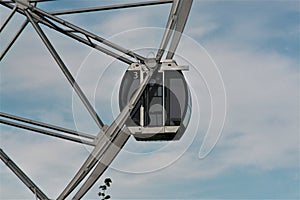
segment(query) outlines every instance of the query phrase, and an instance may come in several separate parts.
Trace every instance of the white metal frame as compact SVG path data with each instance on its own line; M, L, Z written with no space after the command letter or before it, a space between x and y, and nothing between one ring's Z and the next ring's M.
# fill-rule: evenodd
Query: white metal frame
M189 14L193 0L158 0L98 7L48 12L37 7L38 3L46 2L49 0L0 0L1 5L11 10L11 12L0 27L0 33L5 28L16 13L22 14L25 18L24 22L10 41L6 47L2 49L0 56L0 62L9 51L20 35L29 23L33 26L35 30L66 77L70 84L77 94L100 130L100 134L96 137L90 134L82 133L64 128L0 112L0 123L60 138L93 146L93 150L79 170L57 199L65 199L69 194L74 191L87 175L89 175L85 181L80 187L72 199L81 199L103 173L120 151L130 136L129 132L125 125L126 121L142 94L148 82L158 71L162 59L172 59L177 48ZM147 67L146 76L141 83L139 88L133 96L129 103L121 112L111 125L107 126L103 123L65 64L39 25L41 24L45 26L104 53L129 65L135 62L143 64ZM62 19L59 15L75 14L108 10L117 9L122 9L145 6L159 5L162 4L172 4L171 10L165 31L158 51L155 58L148 59L132 51L120 46L101 37L76 25ZM46 195L15 165L1 149L0 153L0 157L20 179L26 180L31 184L26 184L34 193L40 199L49 199Z

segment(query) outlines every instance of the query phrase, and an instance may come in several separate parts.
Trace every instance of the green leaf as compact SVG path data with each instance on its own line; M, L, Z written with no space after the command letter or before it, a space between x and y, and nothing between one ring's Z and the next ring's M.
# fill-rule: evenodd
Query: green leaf
M104 181L104 182L107 187L111 187L110 186L112 182L113 181L109 178L106 178Z
M105 194L101 192L100 193L99 191L98 196L105 196Z
M100 185L102 186L98 187L104 191L107 190L107 186L105 185Z

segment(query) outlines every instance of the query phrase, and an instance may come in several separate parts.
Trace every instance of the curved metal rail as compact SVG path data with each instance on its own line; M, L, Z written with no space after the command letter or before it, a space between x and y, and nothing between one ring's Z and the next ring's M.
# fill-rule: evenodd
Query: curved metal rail
M156 74L159 65L165 54L165 59L172 59L176 50L189 15L193 0L161 0L96 7L60 11L48 12L37 7L37 3L50 1L48 0L0 0L0 4L12 10L4 22L0 27L0 33L4 29L16 13L24 15L26 19L19 29L0 55L0 61L4 58L22 32L30 22L51 54L88 111L100 129L97 137L85 133L81 133L60 127L15 116L0 112L0 116L6 120L0 118L0 123L17 127L73 141L95 146L93 150L74 177L58 197L58 199L65 199L80 184L87 175L89 176L76 193L73 199L78 199L82 198L98 179L115 158L130 136L125 126L125 122L133 110L151 77ZM145 65L149 70L143 82L127 106L122 111L110 126L105 126L74 78L39 25L40 24L46 25L45 26L106 54L127 64L138 62ZM84 29L58 17L58 15L64 15L119 9L165 4L172 3L170 14L160 46L155 58L157 66L147 67L148 60L144 57L132 51L120 46ZM48 198L41 193L40 199ZM55 130L54 132L45 129ZM75 137L70 135L78 135Z

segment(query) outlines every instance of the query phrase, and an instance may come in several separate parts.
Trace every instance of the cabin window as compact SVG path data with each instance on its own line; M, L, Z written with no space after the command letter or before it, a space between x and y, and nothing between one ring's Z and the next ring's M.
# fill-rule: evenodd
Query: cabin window
M147 85L144 95L144 125L147 126L163 126L163 114L164 110L163 105L163 93L162 78L163 74L162 73L158 73L155 80L151 80L151 83Z

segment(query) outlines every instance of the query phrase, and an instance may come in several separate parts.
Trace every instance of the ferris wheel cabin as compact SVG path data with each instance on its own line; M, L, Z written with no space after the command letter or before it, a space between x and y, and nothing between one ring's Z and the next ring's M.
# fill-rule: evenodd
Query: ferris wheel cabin
M137 141L162 141L179 140L185 131L189 122L191 111L191 101L190 94L187 83L182 72L189 69L187 66L178 66L174 60L166 60L160 64L159 72L150 80L143 93L138 103L131 114L130 118L126 121L126 125ZM145 77L146 66L139 63L131 64L123 76L119 93L119 105L121 111L124 108Z

